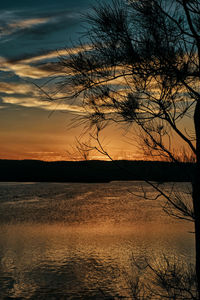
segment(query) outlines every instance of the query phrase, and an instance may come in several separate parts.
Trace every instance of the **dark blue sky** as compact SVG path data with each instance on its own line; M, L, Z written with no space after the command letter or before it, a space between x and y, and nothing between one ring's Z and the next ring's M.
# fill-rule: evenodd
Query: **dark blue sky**
M38 52L43 51L57 49L70 45L70 40L77 40L82 30L81 21L81 15L88 11L91 6L91 0L75 0L55 1L49 0L43 1L35 0L37 1L29 0L13 0L11 1L1 1L0 6L0 55L9 58L14 58L21 57L24 55L30 54L34 55Z

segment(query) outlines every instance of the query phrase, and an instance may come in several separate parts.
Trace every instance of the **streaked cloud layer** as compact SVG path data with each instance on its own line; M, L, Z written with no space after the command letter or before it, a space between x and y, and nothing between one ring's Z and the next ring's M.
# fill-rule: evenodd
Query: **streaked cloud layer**
M71 49L72 45L71 40L75 46L82 32L81 19L81 14L87 12L95 1L89 0L47 0L43 1L37 0L9 0L0 2L0 125L1 129L0 134L0 158L21 159L35 159L54 160L67 159L66 150L74 140L74 136L80 135L80 129L74 128L69 130L69 125L74 116L83 113L83 109L79 105L79 100L75 103L71 102L63 102L59 100L56 102L46 101L45 96L36 85L41 86L55 78L59 73L56 63L58 55L66 55L66 48ZM48 87L53 92L58 100L66 95L66 90L59 91L53 82ZM112 150L120 152L119 139L116 132L111 135L115 140L112 145ZM80 51L80 48L73 47L74 52ZM57 110L61 111L54 114L50 113Z
M39 67L41 66L34 66L21 62L12 62L8 61L3 58L0 58L0 70L4 72L10 72L12 76L16 75L22 78L25 78L38 79L47 77L52 76L52 71L44 70L46 69Z
M32 19L25 19L13 21L13 23L4 24L4 26L1 25L0 30L0 37L3 38L7 36L7 37L21 30L22 30L26 29L31 28L34 26L38 26L41 24L47 23L49 20L49 18L36 18ZM5 26L6 25L8 26Z
M38 86L42 85L51 78L53 78L60 74L56 68L56 61L59 55L66 55L66 49L71 46L71 41L76 35L76 31L80 30L80 14L89 9L89 1L73 0L56 2L49 0L41 2L34 0L26 1L21 0L18 6L16 2L8 1L8 6L2 3L0 5L0 71L4 75L0 77L0 94L1 100L0 105L0 109L6 108L7 104L12 105L26 107L37 107L44 110L55 110L55 106L46 101L42 101L43 96L33 83L37 82ZM75 105L63 104L55 105L59 110L82 112L82 109ZM81 51L78 47L73 51Z
M58 102L54 103L47 101L35 84L41 85L55 75L55 71L52 67L50 61L55 62L58 55L63 55L67 52L63 49L71 47L71 40L76 40L81 30L80 23L80 14L89 8L89 1L73 0L64 1L60 0L56 1L50 0L41 1L37 0L9 0L0 2L0 125L1 129L0 134L0 158L21 159L26 158L50 160L66 159L66 151L68 144L73 142L73 132L65 129L74 114L82 113L82 109L78 105L70 103ZM66 114L55 113L49 118L50 113L56 110L64 112ZM57 93L58 98L65 94Z
M51 0L39 3L39 1L29 1L29 7L26 1L21 0L19 7L14 2L5 9L5 5L0 4L0 70L3 75L0 79L0 94L1 100L0 105L0 109L5 108L7 104L28 107L35 107L46 110L55 110L55 105L46 101L42 101L42 95L36 89L34 82L37 81L38 86L46 81L59 75L55 62L59 55L66 55L66 50L69 46L69 37L74 33L76 29L80 28L80 13L88 9L88 0L83 5L82 1L68 1L68 4L64 1L57 1L56 5ZM60 110L78 111L78 106L70 106L70 104L61 104L56 107ZM54 61L54 67L49 61ZM78 47L75 51L79 51ZM26 83L28 80L29 84Z
M42 109L50 111L57 111L55 110L67 111L77 113L84 113L83 109L80 107L76 105L66 104L68 103L55 102L51 103L47 101L41 100L40 101L38 97L30 97L32 96L27 97L11 96L12 97L4 96L6 97L2 97L2 104L10 104L18 105L24 107L26 107ZM3 105L2 106L3 109Z

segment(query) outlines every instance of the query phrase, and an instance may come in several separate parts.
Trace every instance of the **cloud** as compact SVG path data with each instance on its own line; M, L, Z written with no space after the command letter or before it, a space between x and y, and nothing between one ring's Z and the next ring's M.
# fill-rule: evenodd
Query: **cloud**
M84 45L84 48L83 46L79 46L72 48L66 48L58 49L46 52L47 53L42 53L34 55L30 57L26 57L19 59L13 60L13 62L18 62L28 64L37 62L41 61L45 61L47 60L56 58L61 57L66 57L70 54L69 53L77 54L84 51L88 51L92 49L91 46L92 45Z
M40 93L42 92L31 83L11 82L10 83L6 82L0 82L0 88L1 98L0 109L6 108L6 104L16 105L20 107L24 107L37 108L50 111L60 110L61 111L67 111L77 113L83 113L84 111L82 107L77 104L72 104L69 102L67 103L58 99L66 96L65 92L58 92L56 96L58 100L52 101L48 101L48 99L44 99L45 95Z
M2 103L16 105L29 108L37 108L46 110L51 111L58 111L56 110L63 111L67 111L77 113L84 113L84 112L83 108L77 105L73 105L64 103L59 101L59 102L42 101L36 97L31 97L9 96L3 96L2 99Z
M29 28L33 26L43 24L48 22L49 20L49 18L34 18L32 19L27 19L21 20L17 22L12 23L8 26L11 28L18 29L22 29Z
M35 97L38 93L33 87L33 85L29 84L18 83L14 82L10 83L6 82L0 82L0 92L8 95L12 95L17 93L23 95L35 95Z
M58 61L53 63L46 62L48 61L46 60L58 58L61 57L67 57L71 51L74 54L84 51L90 50L90 45L85 45L84 49L81 47L70 48L66 49L62 49L50 51L46 53L40 54L30 57L21 59L9 60L5 59L4 57L0 57L0 71L7 72L11 72L20 77L23 78L40 79L49 77L60 76L61 74L57 66Z
M2 57L0 57L0 70L6 72L13 72L14 74L20 76L18 77L27 78L38 79L47 77L55 75L53 74L55 73L51 70L45 69L39 66L32 66L21 62L17 63L14 63L5 59Z
M32 18L28 19L14 20L10 23L5 24L5 23L0 25L0 37L2 37L10 35L20 30L28 29L33 27L36 26L47 23L50 19L47 17L45 18Z
M8 40L15 35L22 32L27 34L44 35L48 36L48 33L54 32L60 29L66 28L75 23L79 22L80 18L80 12L78 12L61 7L57 2L57 6L54 10L47 6L45 10L41 9L31 9L13 10L15 9L7 10L0 10L0 31L1 43Z
M6 108L6 104L17 105L17 106L35 108L51 111L59 110L72 112L77 113L82 113L84 112L83 108L76 103L76 105L69 102L67 103L63 100L59 100L60 98L64 98L66 95L65 91L61 92L57 92L56 96L57 100L51 101L41 92L39 88L30 83L12 82L0 82L0 88L1 100L0 107L1 109Z

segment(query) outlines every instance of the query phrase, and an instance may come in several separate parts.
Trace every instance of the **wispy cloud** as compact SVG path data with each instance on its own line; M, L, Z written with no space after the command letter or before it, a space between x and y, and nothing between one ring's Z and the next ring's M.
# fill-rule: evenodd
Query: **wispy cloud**
M11 96L3 96L2 99L2 103L16 105L29 108L37 108L46 110L51 111L57 111L55 110L63 111L67 111L77 113L83 113L84 111L82 107L65 103L59 102L52 102L40 100L36 97L29 97Z
M66 9L66 7L62 8L59 4L54 10L48 7L44 11L44 9L33 10L29 9L16 10L12 9L8 10L0 10L0 35L1 39L0 43L4 42L5 39L9 39L16 34L23 32L28 34L32 34L41 35L48 37L48 33L57 30L63 29L63 27L66 27L74 23L74 20L80 20L80 13L74 10Z
M47 60L56 58L64 56L63 57L69 56L68 55L68 53L72 52L73 54L77 54L84 51L88 51L91 50L91 45L84 45L84 47L80 46L75 47L71 48L66 48L58 49L50 51L43 53L33 55L28 57L24 57L19 59L16 59L15 62L25 63L28 64L37 62L41 61L45 61ZM14 63L14 60L13 61Z
M14 82L9 83L7 82L0 82L0 92L8 95L12 95L17 93L23 95L35 95L35 96L39 93L32 87L34 86L30 84L26 84Z
M11 28L17 29L21 29L30 28L30 27L38 25L43 24L49 21L49 18L45 17L47 18L39 18L27 19L21 20L17 22L12 23L8 26Z
M59 72L58 68L56 68L56 63L53 65L49 64L48 61L50 59L57 59L57 63L58 61L59 56L63 56L63 57L67 56L69 52L73 52L75 54L80 52L83 51L82 47L74 47L76 48L66 49L62 49L50 51L46 53L41 54L37 54L34 56L26 58L12 60L8 60L3 57L0 57L0 70L6 72L11 72L16 75L22 78L40 79L43 78L57 76L62 75ZM84 48L84 51L90 49L90 45L86 45Z
M57 100L53 101L46 99L44 94L41 95L41 91L31 83L11 82L12 83L4 82L0 82L0 90L1 98L0 109L5 108L7 104L23 107L38 108L44 110L53 111L57 110L64 111L68 111L76 113L82 113L84 112L83 108L76 103L76 104L67 103L58 99L65 96L64 90L63 93L59 92L57 94Z
M34 26L35 26L46 23L49 21L49 18L35 18L31 19L27 19L15 21L12 23L6 25L8 26L0 26L0 37L10 35L20 30L30 28Z
M11 72L18 76L23 78L27 78L38 79L47 77L55 75L53 74L55 73L51 71L53 70L49 70L42 67L44 66L32 66L28 64L22 62L16 63L14 63L5 59L6 58L1 57L0 60L0 70L6 72Z

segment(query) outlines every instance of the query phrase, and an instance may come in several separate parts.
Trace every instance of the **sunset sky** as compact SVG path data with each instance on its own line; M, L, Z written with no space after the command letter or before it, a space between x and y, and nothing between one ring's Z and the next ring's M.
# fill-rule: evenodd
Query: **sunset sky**
M56 1L50 0L41 1L37 0L9 0L0 2L0 120L0 158L13 159L69 160L70 158L67 153L73 145L75 137L79 137L83 128L70 128L72 120L80 111L80 107L71 103L64 102L50 103L44 100L44 96L36 86L42 86L50 79L54 79L56 75L54 71L47 67L49 62L53 62L57 60L59 54L64 55L65 49L76 45L83 32L83 19L82 14L86 13L90 10L92 0L60 0ZM115 158L125 158L142 159L141 152L133 145L134 141L128 139L125 135L125 131L118 126L107 128L104 133L103 139L109 153ZM94 154L94 158L98 158L98 154Z
M64 54L63 49L72 47L79 39L83 30L83 18L81 14L87 13L91 6L91 1L87 0L60 0L56 1L50 0L41 1L37 0L8 0L0 2L0 70L1 74L0 81L0 158L14 159L66 160L69 158L66 151L71 149L75 137L79 137L82 129L78 128L70 129L69 126L74 116L80 110L76 106L65 103L50 103L43 101L43 97L38 89L34 84L41 86L56 74L44 67L48 61L56 61L58 54ZM124 141L127 139L122 136L124 132L118 126L105 131L104 138L104 142L107 146L107 148L115 157L119 157L126 152L126 155L138 156L136 149Z

